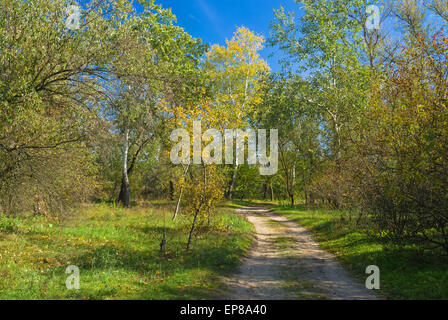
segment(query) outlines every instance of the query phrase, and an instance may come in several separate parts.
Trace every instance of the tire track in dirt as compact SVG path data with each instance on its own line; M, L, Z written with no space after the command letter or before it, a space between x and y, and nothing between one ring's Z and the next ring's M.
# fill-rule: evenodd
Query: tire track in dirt
M236 210L245 217L254 225L256 232L256 237L252 248L246 257L244 257L237 273L231 277L225 280L225 287L223 296L225 300L259 300L263 299L274 300L320 299L363 300L377 299L373 292L369 290L346 272L337 260L335 256L321 249L308 230L296 223L274 213L265 207L244 207Z

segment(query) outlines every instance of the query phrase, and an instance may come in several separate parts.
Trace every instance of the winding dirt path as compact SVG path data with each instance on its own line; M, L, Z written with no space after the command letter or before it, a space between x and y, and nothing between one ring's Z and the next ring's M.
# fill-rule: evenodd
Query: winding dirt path
M311 299L376 299L375 295L358 281L351 277L337 261L334 255L320 249L308 230L282 216L275 214L265 207L244 207L237 210L245 216L256 228L256 237L253 247L249 253L243 260L238 273L231 278L225 280L225 288L224 299L235 300L257 300L261 299L276 300Z

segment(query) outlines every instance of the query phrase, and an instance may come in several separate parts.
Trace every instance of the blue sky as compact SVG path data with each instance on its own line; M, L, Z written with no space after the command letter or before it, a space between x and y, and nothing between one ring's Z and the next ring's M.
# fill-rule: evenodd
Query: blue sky
M258 34L263 35L265 39L269 37L270 24L274 17L273 10L283 6L287 11L295 11L297 18L301 17L303 13L300 9L301 4L297 4L294 0L156 0L156 3L160 4L165 8L171 8L177 19L177 24L182 27L190 34L195 37L201 38L205 43L225 45L225 39L231 39L234 32L240 26L244 26ZM282 56L281 52L277 52L274 48L265 47L261 54L271 67L272 71L277 72L281 70L278 61ZM388 21L381 27L394 39L400 38L402 34L402 30L394 25L394 21ZM434 15L428 15L428 20L433 22L433 26L442 27L440 18L435 18ZM78 0L79 3L84 3L88 0ZM275 57L270 57L272 52L276 53Z
M257 33L263 35L266 39L269 35L269 26L274 17L273 10L279 8L282 4L288 11L293 10L298 11L300 7L296 4L294 0L183 0L159 0L155 1L166 8L172 8L173 13L177 16L178 21L178 25L182 26L191 36L202 38L204 42L212 44L225 44L225 39L230 39L237 27L244 26ZM261 54L275 72L281 70L277 63L278 57L269 58L270 53L274 50L270 48L265 48Z

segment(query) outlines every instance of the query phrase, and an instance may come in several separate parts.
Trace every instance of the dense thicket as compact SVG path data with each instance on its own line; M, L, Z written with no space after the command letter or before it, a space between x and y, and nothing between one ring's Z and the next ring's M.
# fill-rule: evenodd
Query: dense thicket
M120 201L129 206L129 177L140 158L155 156L146 149L160 142L160 137L154 137L161 129L159 101L162 98L180 103L195 94L199 58L206 47L173 24L174 15L150 1L140 1L138 12L130 1L90 1L82 10L79 29L74 30L67 28L67 2L62 0L40 1L7 0L0 3L0 178L0 201L3 210L9 213L40 206L39 211L46 211L48 205L58 210L103 190L115 197L117 177L119 177Z
M299 18L281 8L275 11L268 44L282 50L282 71L274 74L260 55L265 39L241 26L224 46L215 45L209 48L177 26L174 14L151 1L94 0L83 6L79 30L67 29L67 2L62 0L2 0L0 8L0 211L9 214L28 212L52 216L93 198L118 201L127 206L139 199L167 198L176 203L173 220L180 214L190 214L193 221L190 235L194 232L196 223L206 224L218 201L224 198L254 198L323 204L338 208L356 208L383 233L398 240L410 238L448 249L448 112L447 108L448 40L444 27L448 22L448 4L439 0L425 2L397 1L383 3L380 30L366 27L368 0L302 0L304 14ZM222 135L225 129L279 129L279 172L271 176L261 176L257 167L233 160L233 164L174 165L170 159L171 133L178 128L184 128L192 135L194 121L201 121L202 130L217 129Z
M299 22L282 9L277 11L270 42L281 47L289 57L284 67L295 75L288 78L287 83L297 83L296 74L310 73L297 91L299 99L291 110L307 110L305 120L296 125L297 117L285 120L299 130L314 135L319 132L317 160L295 168L296 175L311 177L311 195L304 195L309 203L318 200L334 207L359 208L365 217L370 215L380 230L398 242L404 239L421 240L448 249L447 242L448 215L447 144L448 129L447 122L447 40L445 31L447 4L442 1L413 2L409 1L397 1L384 3L380 30L369 30L365 27L367 2L350 0L324 1L302 1L306 12ZM297 161L307 155L291 142L288 149ZM304 143L306 139L296 139L294 130L287 130L292 141ZM282 86L281 97L288 97L290 90L287 84ZM288 176L291 169L285 167L283 171L288 192ZM268 86L268 96L279 97L278 93ZM318 123L308 128L302 125L316 119ZM308 148L308 155L315 153L313 148ZM278 126L285 125L282 119Z

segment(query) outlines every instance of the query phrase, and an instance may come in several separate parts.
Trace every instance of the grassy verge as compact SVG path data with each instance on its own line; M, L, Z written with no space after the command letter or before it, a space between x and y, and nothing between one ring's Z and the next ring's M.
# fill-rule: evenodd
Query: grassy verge
M347 213L335 210L329 210L317 208L308 208L304 206L297 206L293 208L284 206L275 206L273 210L309 228L314 234L316 240L320 242L322 248L335 254L344 266L363 282L368 276L365 272L367 266L376 265L380 268L381 276L381 288L378 293L382 298L397 299L448 299L448 259L437 252L431 251L414 244L410 244L399 247L380 238L370 235L363 231L356 224L354 219L350 220ZM342 213L346 219L341 220Z
M235 214L232 208L228 206L220 208L218 214L212 218L210 226L199 228L193 243L192 251L188 254L185 249L191 217L180 216L175 222L171 221L171 204L158 203L155 207L126 209L116 208L103 204L90 205L84 208L76 215L60 223L50 222L41 217L28 217L12 219L0 216L0 299L199 299L211 297L220 286L220 277L234 270L242 256L250 246L252 239L252 226L245 220ZM68 276L65 272L68 265L74 265L80 268L80 290L67 290L65 283ZM166 254L162 256L158 252L164 226L166 229Z

